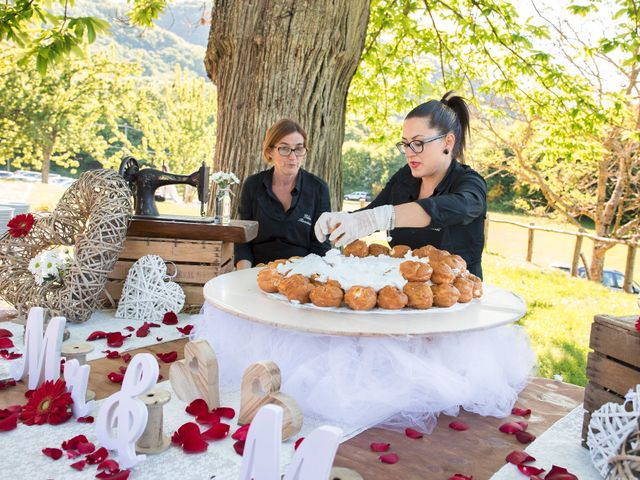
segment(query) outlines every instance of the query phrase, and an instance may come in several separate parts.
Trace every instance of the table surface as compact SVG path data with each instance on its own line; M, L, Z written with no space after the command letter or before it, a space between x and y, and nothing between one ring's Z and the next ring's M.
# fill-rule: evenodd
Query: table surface
M372 428L341 444L334 465L354 469L367 480L387 480L391 478L404 480L445 479L456 473L461 473L477 479L487 479L504 465L506 456L513 450L525 448L512 436L499 432L498 427L507 420L462 412L456 419L467 423L470 427L469 431L459 432L447 428L453 418L441 414L436 428L432 434L418 440L413 440L400 433L376 428ZM521 394L517 405L524 408L532 408L533 414L525 420L529 423L528 431L538 436L583 401L583 387L535 377ZM104 358L90 362L92 366L89 387L101 400L121 387L108 381L106 375L124 364L120 359L113 360ZM391 450L400 456L400 461L392 466L377 461L378 454L371 451L369 445L373 442L391 443ZM183 348L188 339L181 339L131 351L131 355L142 352L156 353L177 350L179 359L183 358ZM0 408L24 402L25 385L19 382L18 386L0 392ZM160 362L160 372L166 380L170 364Z
M320 334L360 336L413 335L433 335L486 329L514 322L521 318L526 312L526 305L522 298L511 292L485 284L483 297L466 304L457 304L449 309L437 308L421 310L353 312L345 308L338 312L316 307L295 305L265 293L259 289L256 279L259 268L253 268L220 275L207 282L204 287L204 296L209 303L219 309L245 319L273 326Z

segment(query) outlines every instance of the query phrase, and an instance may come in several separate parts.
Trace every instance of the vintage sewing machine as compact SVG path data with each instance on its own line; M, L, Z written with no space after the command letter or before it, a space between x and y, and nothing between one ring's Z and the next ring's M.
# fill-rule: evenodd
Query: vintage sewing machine
M209 197L209 168L203 161L201 167L195 172L189 175L178 175L151 168L141 169L137 160L132 157L125 157L120 164L119 172L128 183L134 198L135 216L160 217L155 201L155 193L157 189L165 185L180 184L190 185L197 188L198 198L201 204L201 214L202 218L192 217L193 221L204 222L213 222L213 217L205 217L206 208ZM188 221L189 217L180 217L181 220Z

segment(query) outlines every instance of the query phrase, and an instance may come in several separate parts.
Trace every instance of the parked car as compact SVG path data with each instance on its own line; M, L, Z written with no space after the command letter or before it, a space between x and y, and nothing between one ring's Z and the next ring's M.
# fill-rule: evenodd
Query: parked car
M371 194L367 192L363 191L355 191L357 192L352 192L344 195L344 200L352 200L357 201L362 199L368 201L372 200L371 199Z
M16 170L13 174L13 179L18 180L30 182L37 182L41 181L42 176L40 172L29 171L21 170Z
M8 171L0 171L0 179L8 179L13 177L13 173Z
M49 183L53 185L57 185L65 187L71 186L70 185L76 180L73 178L61 176L57 175L59 176L52 178L51 177Z
M618 270L608 269L604 269L601 282L604 286L613 290L622 290L624 283L624 274ZM563 264L552 264L551 267L559 269L568 273L570 272L570 266ZM632 280L631 291L634 294L640 294L640 285L636 282ZM578 268L578 277L583 278L587 278L585 268L582 266Z

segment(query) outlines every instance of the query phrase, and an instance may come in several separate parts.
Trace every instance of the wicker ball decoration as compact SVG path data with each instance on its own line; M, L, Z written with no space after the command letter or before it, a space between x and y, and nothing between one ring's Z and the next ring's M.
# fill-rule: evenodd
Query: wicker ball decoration
M640 417L635 428L627 437L620 447L619 452L608 460L611 467L606 478L611 479L625 479L640 478Z
M23 311L35 306L42 306L51 310L51 314L65 316L70 322L85 322L99 306L108 275L117 260L122 249L132 212L131 193L124 179L114 170L99 169L86 172L66 190L52 214L38 215L31 231L25 237L14 238L7 232L0 239L0 296ZM37 286L34 276L28 269L29 261L43 250L62 245L74 247L74 258L61 283L47 282Z

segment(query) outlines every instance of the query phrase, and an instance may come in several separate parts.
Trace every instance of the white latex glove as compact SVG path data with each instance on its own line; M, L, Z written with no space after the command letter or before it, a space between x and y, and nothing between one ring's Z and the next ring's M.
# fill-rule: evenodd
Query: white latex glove
M329 240L334 243L336 247L340 247L360 238L367 236L377 231L389 229L393 228L392 222L394 211L392 205L386 205L376 208L350 213L340 218L339 222L333 224L341 223L329 236ZM321 215L316 225L316 229L322 217Z
M343 218L348 216L349 212L323 212L316 222L314 228L314 232L319 242L324 242L327 236L341 223Z

